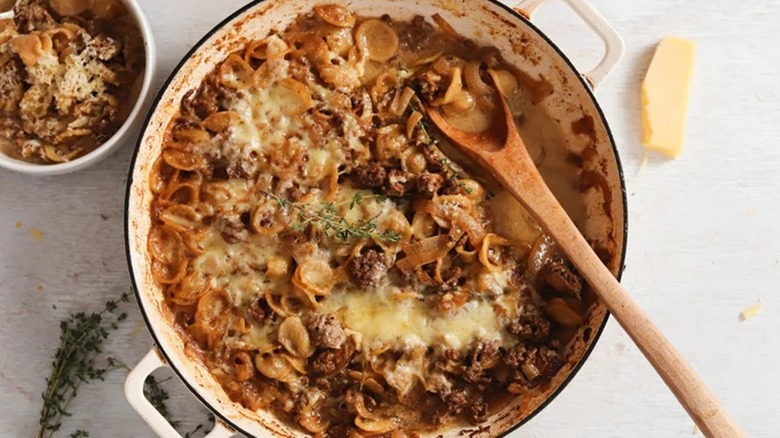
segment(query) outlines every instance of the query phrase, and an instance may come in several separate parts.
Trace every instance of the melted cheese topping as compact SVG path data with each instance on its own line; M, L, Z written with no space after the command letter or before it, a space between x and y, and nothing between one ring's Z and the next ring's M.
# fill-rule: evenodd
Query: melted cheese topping
M265 154L282 145L292 133L300 133L305 127L305 118L285 115L282 110L284 105L282 100L273 98L272 90L266 89L255 89L250 92L242 93L241 97L231 102L230 109L237 112L240 117L240 122L229 128L230 140L223 149L226 158L231 161L239 161L248 157L252 153ZM306 146L312 146L308 142ZM304 140L309 138L304 136Z
M254 235L247 241L229 243L224 240L218 231L209 228L198 240L198 244L204 252L194 259L192 263L193 270L210 277L210 286L215 290L224 289L236 305L247 305L263 295L264 291L275 286L274 282L267 278L264 271L269 259L280 256L273 245L269 244L269 238Z
M361 139L363 133L355 117L351 112L334 109L330 103L334 92L324 87L314 87L312 97L315 107L338 114L342 119L343 134L335 130L324 132L317 126L319 122L307 114L287 114L286 110L291 106L289 91L279 91L284 88L273 83L267 88L254 88L240 92L237 97L231 99L227 107L239 115L239 121L231 126L227 131L228 137L218 152L231 163L249 163L244 167L252 173L261 169L257 157L274 160L275 155L288 158L295 155L296 151L300 151L306 155L306 164L300 177L314 185L346 160L344 145L359 153L367 153L367 147ZM283 76L287 74L285 68L273 74ZM213 153L213 145L203 145L207 148Z
M497 340L502 344L511 345L512 341L502 327L506 324L506 316L499 315L494 306L500 306L500 313L505 314L509 311L504 305L503 300L495 300L493 304L482 300L473 300L454 312L440 315L433 315L424 302L414 299L399 299L400 290L390 287L371 292L352 290L330 296L323 301L323 309L338 315L347 327L362 334L362 348L370 350L386 347L402 349L440 345L459 350L470 346L472 342L478 339Z

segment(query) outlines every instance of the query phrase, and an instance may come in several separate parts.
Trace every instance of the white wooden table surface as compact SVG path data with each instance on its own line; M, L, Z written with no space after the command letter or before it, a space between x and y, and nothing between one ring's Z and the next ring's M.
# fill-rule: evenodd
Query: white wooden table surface
M743 5L730 0L593 0L594 4L625 37L628 56L597 93L614 132L624 164L629 195L630 237L624 284L695 367L750 436L780 438L780 176L780 1L764 0ZM40 397L59 335L58 322L74 311L99 309L104 301L130 288L123 243L123 200L132 144L93 168L65 177L36 178L0 171L0 437L32 436L36 430ZM694 437L694 426L618 325L611 320L594 352L573 382L550 406L513 437ZM646 168L641 166L639 86L656 41L666 35L689 37L698 41L698 57L691 102L686 148L680 158L672 161L651 155ZM159 52L158 87L187 50L208 30L246 0L199 1L139 0L151 21ZM65 432L82 426L96 437L147 437L153 434L127 404L122 394L123 371L116 371L104 383L87 385L72 406L73 416L62 425ZM539 23L584 70L600 55L600 43L564 8L552 1L538 16ZM135 364L152 345L134 302L126 306L131 317L108 342L107 350L128 364ZM205 419L204 411L172 380L174 416L189 425ZM765 311L750 321L740 322L739 311L761 300Z

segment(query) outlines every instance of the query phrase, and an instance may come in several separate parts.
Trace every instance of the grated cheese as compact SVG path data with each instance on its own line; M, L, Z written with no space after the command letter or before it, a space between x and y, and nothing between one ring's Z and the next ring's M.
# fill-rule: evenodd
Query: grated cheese
M763 304L760 302L756 304L743 310L740 314L740 320L744 322L755 317L760 314L763 310Z

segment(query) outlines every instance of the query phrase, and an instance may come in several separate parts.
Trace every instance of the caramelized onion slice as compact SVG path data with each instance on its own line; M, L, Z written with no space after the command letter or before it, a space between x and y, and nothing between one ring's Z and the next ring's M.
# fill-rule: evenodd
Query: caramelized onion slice
M554 298L544 305L544 309L550 316L554 320L564 327L572 328L577 327L582 324L584 320L580 315L570 308L564 300L560 298Z
M511 246L511 242L504 238L493 233L488 233L484 238L479 253L479 260L489 271L494 273L501 270L502 266L493 262L490 256L490 251L491 247L506 246Z
M340 5L329 4L327 5L320 5L315 7L314 10L316 15L329 24L339 27L351 27L355 25L356 19L354 15L346 8Z
M451 69L451 81L448 87L442 100L437 103L443 104L447 104L451 103L463 92L462 75L462 71L460 67L455 67Z
M422 211L430 214L438 223L440 218L451 222L452 226L463 230L469 235L472 245L476 246L480 245L486 233L484 228L477 218L471 214L472 202L469 198L459 195L452 195L450 196L440 196L432 200L427 200L419 202L415 208L418 211Z
M463 234L462 232L458 233L454 232L449 235L441 235L435 236L410 244L404 246L403 249L407 256L396 263L396 267L403 272L410 272L419 267L437 260L445 256L455 245Z
M463 38L440 14L436 13L431 17L434 22L446 35L450 37L456 41L460 41Z
M477 61L469 61L464 68L464 76L465 82L470 92L471 92L477 96L481 96L490 94L491 90L489 86L482 80L481 73L481 62Z
M355 38L358 46L362 51L366 52L371 60L379 62L383 62L387 61L397 53L399 48L399 38L393 29L388 25L382 21L377 19L369 19L360 24L357 29Z
M439 58L445 53L441 51L437 51L427 55L421 55L414 61L413 65L415 67L424 65L429 64L439 59Z
M419 122L423 119L423 115L418 111L414 111L407 120L406 128L406 132L407 138L411 139L415 129L418 127Z
M542 234L537 238L532 247L528 260L525 276L531 282L535 281L539 273L554 255L556 252L556 244L549 236Z
M395 114L399 116L405 113L411 102L414 97L416 96L414 90L409 87L405 87L401 93L396 93L395 97L391 104L391 109Z
M451 102L443 106L443 109L446 115L451 117L464 116L474 109L476 102L472 94L467 91L462 90L462 91L455 95Z
M518 81L514 74L506 70L487 69L499 93L505 98L511 97L518 89Z

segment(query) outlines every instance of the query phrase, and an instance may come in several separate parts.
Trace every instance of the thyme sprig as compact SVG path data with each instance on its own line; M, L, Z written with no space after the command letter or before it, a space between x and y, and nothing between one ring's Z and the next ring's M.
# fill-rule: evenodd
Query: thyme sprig
M77 395L81 384L97 380L102 382L106 374L114 370L127 367L116 359L108 358L102 366L97 363L98 356L102 353L103 344L111 332L117 329L119 323L127 318L127 314L123 312L116 314L120 303L127 302L130 296L130 292L125 292L116 300L109 300L102 311L89 314L82 312L75 313L60 323L60 345L55 354L50 375L46 379L46 388L42 395L43 403L40 413L37 438L49 438L60 429L63 418L71 415L68 409L71 402ZM88 437L89 433L83 430L76 430L71 437Z
M175 428L179 426L180 422L173 420L167 402L170 398L169 393L160 385L171 379L170 377L159 381L153 376L149 376L145 382L143 391L145 396L150 402L171 425Z
M178 429L182 425L181 421L173 420L168 403L170 399L170 394L162 385L172 379L172 376L158 381L154 376L149 376L145 382L144 389L144 395L150 402L174 428ZM184 438L192 438L200 431L205 429L208 430L213 425L215 420L213 414L208 412L207 420L196 425L189 431L184 434Z
M467 194L471 194L472 189L465 185L459 178L461 171L455 167L454 163L444 154L438 146L439 140L430 135L428 122L425 117L425 113L418 108L413 102L409 106L411 110L419 112L423 117L419 120L417 124L424 138L423 142L425 146L431 150L436 157L441 166L446 169L449 180L464 190Z
M296 211L298 221L292 227L298 231L302 231L311 225L317 227L327 235L335 237L343 241L354 239L369 238L378 240L388 243L398 243L402 236L394 230L386 230L380 231L374 220L351 222L338 214L339 207L347 205L352 209L367 199L376 198L384 198L380 195L373 195L365 196L356 192L351 199L340 203L328 202L323 202L316 206L311 204L294 202L263 190L265 196L277 202L281 208Z

